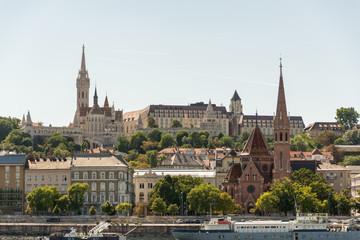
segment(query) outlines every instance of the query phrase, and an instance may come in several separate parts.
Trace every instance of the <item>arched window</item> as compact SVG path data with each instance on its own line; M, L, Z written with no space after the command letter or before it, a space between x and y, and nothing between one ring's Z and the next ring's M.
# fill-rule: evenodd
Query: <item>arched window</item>
M74 175L74 179L79 179L79 172L75 172Z
M92 172L92 179L96 179L96 172Z
M275 142L277 142L277 133L275 133Z
M94 182L93 181L91 189L92 191L96 191L96 183Z
M282 132L280 132L280 142L284 141L282 139Z
M231 197L234 198L234 190L235 189L231 188Z
M114 191L114 184L115 183L111 182L109 184L109 191Z
M288 136L286 132L285 134L285 140L287 143L288 140Z
M283 168L283 156L281 151L280 154L280 162L279 166L282 171Z
M142 192L140 192L139 196L139 200L140 202L144 202L144 193Z
M105 191L105 184L103 181L100 185L100 191Z
M87 203L88 201L88 192L85 192L84 195L84 202Z
M88 172L83 172L83 179L88 179Z
M101 172L101 179L105 179L105 172Z
M82 92L82 98L84 98L84 92Z

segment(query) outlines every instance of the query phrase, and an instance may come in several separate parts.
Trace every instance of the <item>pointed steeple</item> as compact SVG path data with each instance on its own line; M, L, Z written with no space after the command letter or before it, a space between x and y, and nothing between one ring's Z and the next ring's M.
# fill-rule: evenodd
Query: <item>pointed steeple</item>
M81 65L81 67L80 72L85 73L86 73L86 69L85 58L85 48L83 44L82 58Z
M108 98L106 94L106 96L104 104L104 108L109 108Z
M94 97L94 105L98 105L98 102L97 89L95 85L95 91L93 99Z
M290 178L291 174L290 161L290 122L287 113L285 94L284 87L282 69L282 63L280 57L280 74L278 94L276 114L274 118L274 157L273 180L280 179L285 177Z
M21 120L21 125L24 125L25 123L25 114L23 114L22 121Z
M30 112L29 110L27 114L26 122L30 124L32 123Z
M282 69L282 60L280 57L280 76L279 83L278 96L277 105L276 116L280 117L279 118L279 120L282 119L287 119L287 111L286 104L284 87Z
M209 101L206 111L214 111L211 101L211 99L209 99Z
M238 94L236 90L235 91L231 99L231 101L234 101L241 100L241 99Z

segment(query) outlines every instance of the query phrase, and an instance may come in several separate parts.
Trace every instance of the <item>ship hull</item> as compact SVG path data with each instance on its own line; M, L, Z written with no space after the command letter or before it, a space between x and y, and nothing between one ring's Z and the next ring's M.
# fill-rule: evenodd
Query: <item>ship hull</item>
M173 236L178 240L208 240L231 239L254 240L271 240L275 239L288 240L360 240L360 231L337 232L319 231L309 231L287 232L264 232L258 233L254 232L242 233L235 233L229 230L173 230Z

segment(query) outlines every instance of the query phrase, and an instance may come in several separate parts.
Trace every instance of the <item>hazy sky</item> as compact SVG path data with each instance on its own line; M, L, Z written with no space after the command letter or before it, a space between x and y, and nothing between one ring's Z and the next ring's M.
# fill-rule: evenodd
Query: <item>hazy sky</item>
M34 123L39 121L56 126L64 126L73 121L76 105L76 78L80 67L82 44L86 47L86 61L91 83L90 94L93 95L96 82L100 104L103 104L107 92L110 104L114 101L116 109L122 109L126 112L141 109L150 104L186 104L211 99L214 104L228 106L235 88L241 97L245 114L254 114L257 108L259 113L272 115L276 108L277 90L279 75L279 56L282 55L287 108L291 115L302 115L306 125L315 121L334 121L336 108L353 106L359 112L360 66L360 1L316 1L312 0L292 1L287 0L241 1L184 0L180 1L163 0L123 1L35 1L0 1L0 116L11 116L21 118L29 109Z

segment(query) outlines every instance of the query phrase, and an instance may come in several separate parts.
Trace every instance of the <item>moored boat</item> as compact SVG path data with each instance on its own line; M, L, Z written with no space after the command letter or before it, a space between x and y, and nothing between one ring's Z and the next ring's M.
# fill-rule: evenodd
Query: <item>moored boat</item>
M208 223L204 225L202 229L198 230L188 230L176 229L172 232L174 237L179 240L204 240L227 239L261 240L273 239L296 240L322 240L351 240L360 239L360 232L355 222L336 227L328 224L327 218L327 214L298 213L295 221L282 221L278 220L262 221L245 221L241 222L216 220L213 219Z

